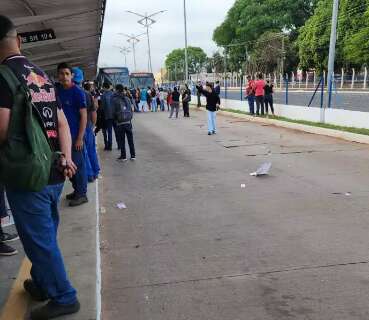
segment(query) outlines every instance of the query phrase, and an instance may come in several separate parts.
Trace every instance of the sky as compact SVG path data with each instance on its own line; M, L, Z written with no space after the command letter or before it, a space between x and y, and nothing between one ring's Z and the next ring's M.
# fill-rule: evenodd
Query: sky
M174 49L184 47L184 27L183 0L107 0L107 4L99 60L99 67L125 66L125 57L116 46L123 47L131 47L126 38L118 33L139 35L146 31L144 27L136 22L141 18L126 12L127 10L144 14L148 14L163 10L167 11L155 17L157 21L150 29L151 52L152 58L153 72L157 73L164 64L166 56ZM209 56L218 49L212 39L214 29L223 22L228 11L236 0L186 0L187 14L188 45L201 47ZM137 71L148 71L148 51L147 38L143 35L140 42L136 46ZM130 52L127 56L127 64L130 71L134 70L133 56Z

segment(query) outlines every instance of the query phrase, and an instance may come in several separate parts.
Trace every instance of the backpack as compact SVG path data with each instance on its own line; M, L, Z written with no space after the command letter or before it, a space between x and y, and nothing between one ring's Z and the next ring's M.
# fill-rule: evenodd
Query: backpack
M127 123L131 121L133 117L133 114L130 102L129 101L126 97L119 97L120 110L119 111L117 114L117 123Z
M44 127L41 116L39 112L32 102L30 92L18 79L9 67L4 65L0 65L0 74L4 79L8 85L13 98L13 102L6 141L0 147L0 182L7 188L22 191L38 192L48 185L52 164L56 159L58 154L53 152Z

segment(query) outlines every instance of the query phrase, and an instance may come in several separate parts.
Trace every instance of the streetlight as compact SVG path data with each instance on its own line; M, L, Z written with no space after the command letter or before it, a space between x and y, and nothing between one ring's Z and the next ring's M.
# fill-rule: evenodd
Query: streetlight
M150 72L152 73L152 68L151 49L149 33L149 27L155 23L157 21L151 18L166 11L167 10L162 10L157 12L156 12L149 15L146 13L144 15L131 11L125 11L132 14L133 14L142 18L143 19L138 20L137 22L146 28L146 32L148 44L148 67Z
M122 33L119 33L119 35L122 35L128 38L127 41L127 42L131 43L132 47L133 56L134 62L134 71L138 70L137 69L136 60L136 53L135 49L136 43L140 42L140 39L137 39L141 36L145 35L145 33L138 35L130 35Z
M189 81L188 80L189 75L188 64L188 51L187 34L187 21L186 4L186 0L183 0L184 12L184 20L185 38L185 82Z
M115 47L120 49L120 53L122 53L124 55L125 59L125 67L127 67L127 54L131 52L130 48L125 47L115 46Z

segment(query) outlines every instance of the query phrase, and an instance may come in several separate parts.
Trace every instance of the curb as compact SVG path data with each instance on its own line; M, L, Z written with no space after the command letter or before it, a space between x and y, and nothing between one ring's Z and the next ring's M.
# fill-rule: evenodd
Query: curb
M320 135L322 135L352 142L364 144L369 144L369 136L342 131L332 129L316 127L303 124L301 124L272 119L256 117L244 114L240 114L227 111L218 111L218 114L229 116L236 118L246 119L251 122L271 125L284 128ZM194 104L192 107L198 109ZM206 111L202 108L200 108L201 111Z

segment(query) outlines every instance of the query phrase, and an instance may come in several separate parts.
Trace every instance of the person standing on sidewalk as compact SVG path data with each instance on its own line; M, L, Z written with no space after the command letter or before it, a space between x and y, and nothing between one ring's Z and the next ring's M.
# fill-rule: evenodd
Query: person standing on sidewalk
M197 91L196 89L197 101L197 107L200 108L201 106L201 94L198 89ZM202 85L201 82L198 82L198 86L201 86ZM197 86L196 87L197 89Z
M246 97L248 101L249 107L249 111L251 115L254 115L255 113L255 83L252 79L250 75L248 75L247 78L248 84L247 82L246 93Z
M185 88L182 94L182 101L183 107L184 117L190 117L189 110L189 103L191 100L191 92L187 84L185 84Z
M107 151L112 151L113 137L113 127L114 123L113 118L113 109L112 105L111 100L113 93L110 89L110 84L106 82L103 83L103 88L104 92L101 98L101 106L104 114L105 120L105 125L103 129L104 143L105 146L104 150Z
M57 87L57 95L62 106L65 115L68 122L72 139L72 158L77 167L77 173L70 179L72 183L74 191L66 196L69 201L70 199L69 206L73 207L81 205L88 202L87 193L87 177L85 157L85 147L84 140L87 123L87 118L86 99L84 91L72 82L73 76L71 67L65 63L60 63L57 68L58 78L60 83Z
M178 87L174 87L174 89L171 95L171 99L172 103L171 104L171 109L169 117L171 119L173 118L174 110L176 113L176 119L178 119L179 112L180 98L180 94L177 88Z
M166 103L167 101L167 110L169 113L170 109L172 102L172 93L171 89L168 89Z
M136 156L133 135L132 121L133 115L132 106L130 101L124 93L124 87L119 83L116 87L116 91L114 94L112 99L114 115L114 120L116 124L117 128L118 137L120 141L121 156L116 160L127 161L125 143L125 137L127 136L128 143L130 151L131 159L132 161L136 160Z
M261 111L261 115L264 115L264 93L265 81L263 80L263 76L260 72L257 77L258 78L256 82L255 83L255 93L257 110L255 114L260 115L260 111Z
M270 83L270 80L267 80L264 88L265 96L264 94L265 110L265 111L268 116L268 105L269 105L273 115L274 115L273 97L274 89L274 85Z
M203 87L197 86L197 90L206 97L207 101L206 110L207 108L208 124L208 135L216 134L217 127L216 124L216 113L219 109L220 105L220 98L218 94L216 92L213 87L213 84L209 83L206 83L206 87L204 91Z
M12 187L5 184L8 199L18 233L27 256L32 263L31 274L32 279L24 281L24 288L35 301L50 301L46 304L37 307L30 312L30 320L52 319L60 316L78 312L80 308L76 291L71 285L67 276L57 239L57 232L59 220L58 205L64 183L65 177L72 177L76 170L71 154L72 146L69 126L64 114L57 101L53 84L44 72L21 55L20 48L22 41L13 23L6 16L0 16L0 63L6 67L0 73L0 147L5 148L9 144L8 133L13 132L17 126L21 128L23 124L12 121L12 111L19 111L21 104L28 105L25 99L23 101L15 98L4 73L6 69L9 76L12 72L31 97L34 108L38 111L40 120L50 143L51 150L60 152L60 157L51 166L49 182L41 191L33 192ZM11 120L14 127L9 127Z
M0 256L10 256L15 255L19 252L14 248L13 248L7 244L7 243L15 241L19 239L19 237L17 234L13 234L5 233L2 228L1 221L1 219L5 218L8 216L5 201L5 189L1 184L0 187Z
M220 97L221 89L219 80L217 80L215 86L215 88L214 89L218 96Z
M92 87L90 83L86 82L83 87L85 91L87 108L87 124L85 136L85 144L87 156L86 158L86 162L88 181L91 182L95 181L98 177L100 172L99 162L96 147L96 138L94 132L94 128L96 124L97 120L97 103L91 93Z

